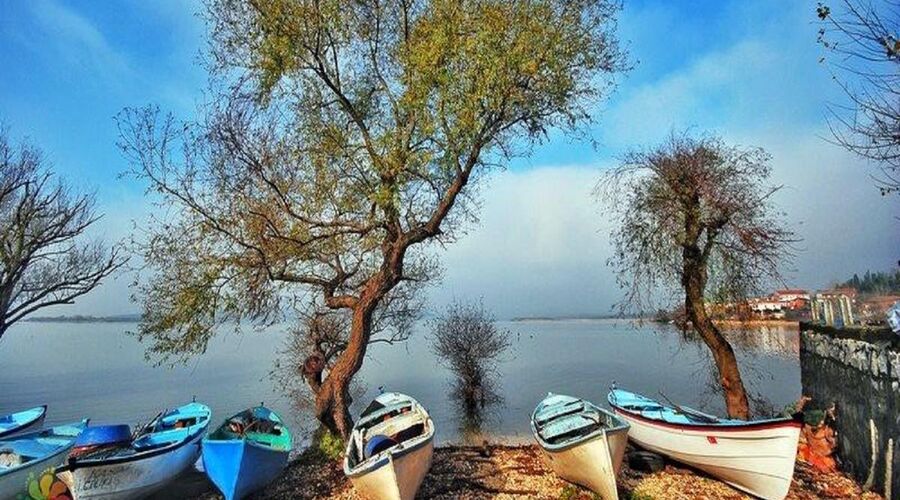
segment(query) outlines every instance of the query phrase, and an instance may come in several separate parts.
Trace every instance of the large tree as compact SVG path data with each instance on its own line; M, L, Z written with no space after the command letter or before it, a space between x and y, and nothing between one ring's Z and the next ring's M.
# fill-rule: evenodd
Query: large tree
M772 203L772 197L781 187L768 185L770 157L761 149L732 147L715 137L695 139L687 135L672 135L665 143L652 149L631 151L598 185L598 193L608 205L618 223L612 235L616 252L609 262L617 269L619 282L627 294L620 307L652 312L663 301L681 298L687 319L712 352L730 417L747 419L750 411L746 392L732 346L713 322L707 310L707 302L740 302L750 294L760 291L769 280L779 280L778 264L790 255L790 244L795 238Z
M524 153L552 127L576 131L612 83L610 76L622 68L623 59L614 36L616 5L608 1L498 0L208 0L206 14L211 33L211 92L198 120L182 124L151 109L126 110L121 117L122 146L137 172L162 199L165 215L151 225L143 254L152 271L144 289L144 317L139 333L153 341L153 353L201 352L218 324L228 319L275 320L287 304L345 314L349 332L330 363L310 363L328 371L311 377L318 419L346 437L351 428L349 387L373 338L373 320L394 295L408 295L408 286L433 276L432 248L451 242L475 213L473 183L511 155Z
M817 4L817 14L821 22L818 41L826 51L822 61L828 64L835 80L848 98L848 103L836 103L831 106L831 131L836 142L851 151L878 164L883 173L875 178L883 194L900 193L900 0L834 0Z
M37 147L24 142L19 145L11 144L7 128L0 127L0 339L18 321L39 310L49 307L73 303L75 299L93 290L107 277L125 263L117 247L108 248L99 241L88 239L85 233L98 219L92 195L74 193L50 173L43 155Z

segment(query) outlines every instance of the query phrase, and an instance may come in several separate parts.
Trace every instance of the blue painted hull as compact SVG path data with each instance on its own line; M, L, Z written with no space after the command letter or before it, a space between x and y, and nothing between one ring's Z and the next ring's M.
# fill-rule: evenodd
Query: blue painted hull
M38 428L46 416L47 406L42 406L0 417L0 438L6 438L31 430Z
M205 439L202 444L203 465L206 473L210 479L222 493L226 500L238 500L266 486L282 472L288 462L288 452L275 450L244 440L213 440Z

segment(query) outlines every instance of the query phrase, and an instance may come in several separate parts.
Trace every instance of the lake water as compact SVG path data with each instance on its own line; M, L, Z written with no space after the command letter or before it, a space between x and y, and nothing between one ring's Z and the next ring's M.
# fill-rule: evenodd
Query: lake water
M134 423L147 420L164 408L172 408L196 398L212 407L214 424L244 408L262 402L279 412L293 427L301 443L314 426L311 416L299 410L270 372L285 342L286 328L274 327L262 332L235 333L228 329L213 341L207 353L185 366L157 367L144 359L144 346L127 333L137 325L118 323L24 323L14 326L0 342L0 414L49 403L48 424L91 418L93 423ZM654 396L662 392L673 401L721 414L722 398L713 391L709 357L704 344L684 339L678 331L668 326L605 320L499 322L498 326L511 332L512 346L500 366L498 388L504 402L490 407L481 431L494 439L529 440L529 416L534 406L548 391L579 396L604 405L610 384ZM435 422L439 443L463 441L462 418L449 394L452 374L440 365L427 346L428 333L423 325L405 345L373 345L358 377L357 397L353 410L355 416L381 388L411 394L429 409ZM730 333L750 392L761 395L772 408L780 409L800 397L799 341L797 327L777 327Z

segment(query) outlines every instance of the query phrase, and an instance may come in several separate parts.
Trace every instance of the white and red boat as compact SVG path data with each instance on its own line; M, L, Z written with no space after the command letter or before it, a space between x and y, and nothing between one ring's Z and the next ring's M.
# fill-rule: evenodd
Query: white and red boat
M798 418L781 418L751 421L718 418L689 408L665 405L646 397L626 391L615 389L609 393L608 400L617 415L630 424L629 439L644 448L701 470L738 489L767 500L780 500L786 497L792 480L801 423Z

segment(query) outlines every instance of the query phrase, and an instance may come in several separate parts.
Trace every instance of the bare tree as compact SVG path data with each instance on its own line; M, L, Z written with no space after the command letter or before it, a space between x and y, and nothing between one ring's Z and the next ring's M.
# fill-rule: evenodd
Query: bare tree
M882 194L900 193L900 0L833 0L838 6L835 10L828 4L820 2L817 8L817 15L822 25L819 31L818 42L827 52L821 61L828 64L836 81L849 99L849 104L832 104L831 109L831 132L836 142L847 149L880 165L883 174L875 177Z
M46 169L44 157L39 149L26 143L16 146L10 143L8 129L0 127L0 339L11 325L40 309L56 305L72 304L75 299L91 291L125 262L116 246L109 250L101 242L86 240L83 233L100 217L95 212L93 196L73 194Z
M491 403L499 401L500 397L494 387L499 375L498 364L511 345L509 332L496 327L494 318L484 309L483 304L471 304L455 301L448 307L444 313L433 321L431 327L432 331L431 348L441 363L452 370L456 377L453 388L453 398L462 403L464 415L473 420L478 420L480 409Z
M161 199L163 217L152 223L143 255L153 272L143 291L145 316L139 331L157 355L202 352L218 324L237 317L264 324L279 318L285 302L307 301L308 309L342 311L349 316L347 341L316 389L316 415L324 425L346 437L351 430L349 382L361 367L373 334L373 320L392 294L404 295L404 286L433 278L433 248L452 242L475 216L475 186L490 168L502 165L510 155L523 153L552 126L572 132L589 118L588 110L605 95L624 59L614 37L616 5L610 1L496 0L477 2L450 0L353 1L269 0L208 0L206 14L211 31L212 95L196 122L180 123L151 109L125 111L121 117L122 146L135 171Z
M686 135L674 135L657 148L629 152L621 164L601 180L596 192L608 205L619 225L612 234L616 252L609 263L618 270L618 281L627 293L619 308L652 311L659 302L682 297L687 318L713 354L729 415L738 418L748 418L749 410L747 395L732 347L713 322L707 310L707 302L741 302L751 293L761 290L767 281L780 280L778 265L790 257L791 243L796 240L772 204L772 197L781 187L766 185L770 173L769 156L763 149L730 147L718 138L693 139Z

